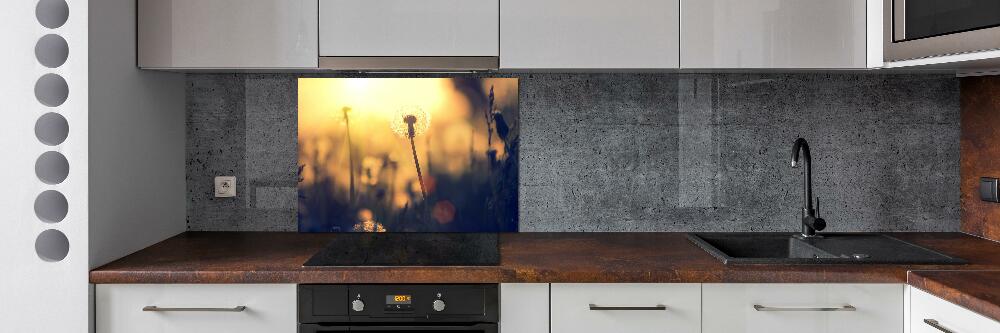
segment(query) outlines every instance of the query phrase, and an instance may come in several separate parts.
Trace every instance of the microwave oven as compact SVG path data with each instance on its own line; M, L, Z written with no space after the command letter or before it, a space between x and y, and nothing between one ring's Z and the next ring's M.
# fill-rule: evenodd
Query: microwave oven
M1000 49L1000 0L884 0L884 57L886 61L891 62Z

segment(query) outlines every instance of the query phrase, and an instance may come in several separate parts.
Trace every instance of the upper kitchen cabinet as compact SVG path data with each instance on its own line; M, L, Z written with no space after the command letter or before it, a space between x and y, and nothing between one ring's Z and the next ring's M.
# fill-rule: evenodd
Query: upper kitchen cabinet
M317 0L138 0L138 64L140 68L159 69L280 69L317 68L317 43L318 23Z
M501 7L500 43L501 49L501 68L511 69L678 69L679 39L679 0L503 0Z
M498 68L500 4L498 0L319 0L319 43L320 67L330 69L354 70L373 69L427 70L432 69L494 69Z
M795 1L775 0L681 0L681 68L730 68L815 68L865 68L881 66L881 1L851 0L799 0Z

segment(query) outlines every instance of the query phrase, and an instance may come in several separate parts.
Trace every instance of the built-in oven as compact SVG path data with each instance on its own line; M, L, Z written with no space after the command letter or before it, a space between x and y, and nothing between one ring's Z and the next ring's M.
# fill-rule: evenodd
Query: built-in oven
M340 332L364 332L373 333L412 332L483 333L498 333L499 299L497 284L409 284L399 285L377 284L304 284L298 286L298 305L299 333Z
M884 56L886 61L899 61L972 52L1000 49L1000 0L884 0Z

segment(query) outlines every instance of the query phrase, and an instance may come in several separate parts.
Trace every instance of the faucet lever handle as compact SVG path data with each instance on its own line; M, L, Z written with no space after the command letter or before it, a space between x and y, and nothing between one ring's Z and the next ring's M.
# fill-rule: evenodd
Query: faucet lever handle
M815 204L815 213L817 218L821 217L820 216L820 200L818 194L815 198L816 203Z

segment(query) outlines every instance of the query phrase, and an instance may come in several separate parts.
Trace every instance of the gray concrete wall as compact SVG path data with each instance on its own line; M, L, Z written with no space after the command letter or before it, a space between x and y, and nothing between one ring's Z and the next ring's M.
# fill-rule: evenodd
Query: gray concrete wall
M791 143L799 136L807 138L812 147L815 194L821 198L821 214L830 223L829 231L956 231L959 227L959 80L942 75L829 74L540 74L506 75L520 77L521 133L521 231L797 231L801 196L801 170L790 168ZM294 231L296 227L296 75L201 74L187 77L187 150L188 226L190 230L243 230ZM219 175L237 175L239 197L231 199L212 198L212 177Z

